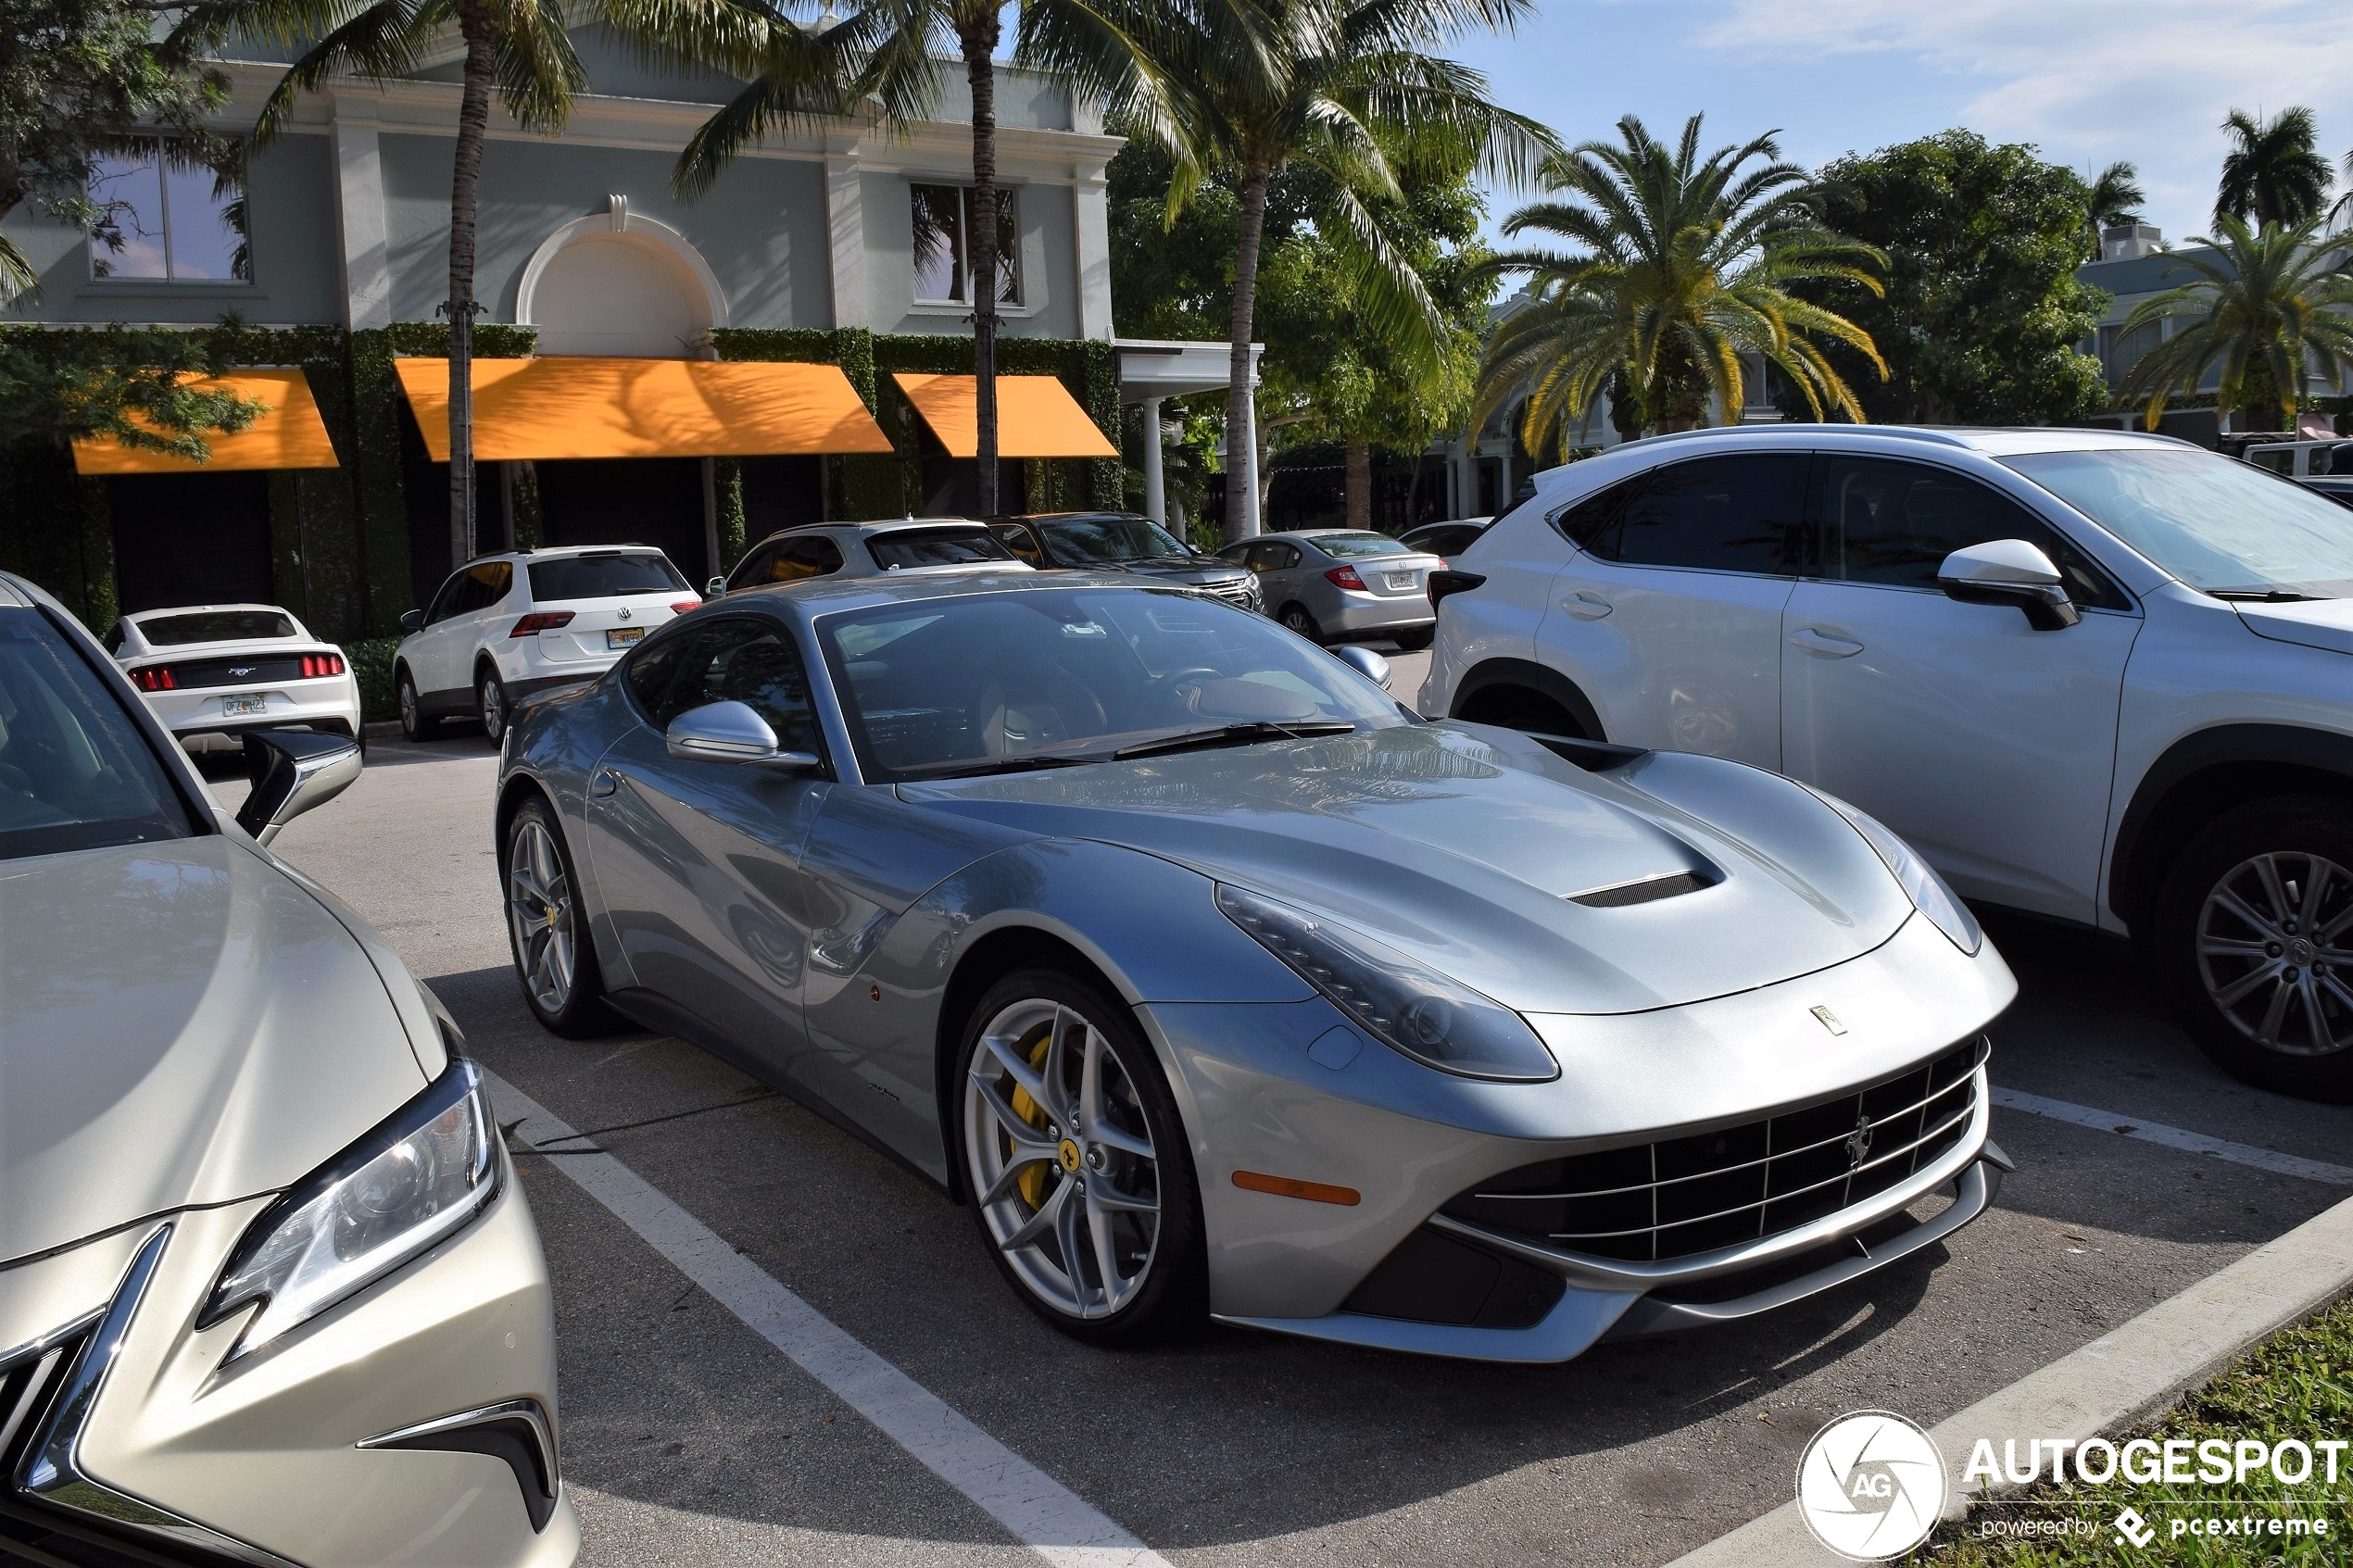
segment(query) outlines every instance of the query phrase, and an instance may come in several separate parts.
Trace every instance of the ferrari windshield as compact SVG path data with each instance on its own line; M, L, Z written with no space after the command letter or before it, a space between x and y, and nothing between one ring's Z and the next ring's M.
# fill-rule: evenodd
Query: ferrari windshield
M2225 596L2336 598L2353 596L2353 516L2323 495L2251 465L2199 450L2135 448L2053 452L2010 457L2005 463L2095 521L2163 570L2193 588Z
M867 781L891 782L1108 759L1114 751L1147 739L1204 731L1279 738L1288 727L1403 723L1397 705L1340 662L1261 617L1193 594L1140 588L1069 588L899 602L823 617L816 628Z

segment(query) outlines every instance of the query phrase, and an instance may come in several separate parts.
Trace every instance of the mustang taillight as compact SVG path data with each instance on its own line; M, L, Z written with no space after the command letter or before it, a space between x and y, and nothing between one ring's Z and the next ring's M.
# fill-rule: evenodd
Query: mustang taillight
M574 611L556 612L533 612L521 617L510 633L510 638L519 638L544 631L561 629L574 619Z
M1353 567L1342 566L1325 572L1327 579L1343 590L1365 591L1366 586Z
M326 678L344 674L346 667L345 661L339 654L304 654L300 659L300 679Z
M176 679L170 666L158 664L131 669L128 673L135 687L144 692L173 691L177 686Z

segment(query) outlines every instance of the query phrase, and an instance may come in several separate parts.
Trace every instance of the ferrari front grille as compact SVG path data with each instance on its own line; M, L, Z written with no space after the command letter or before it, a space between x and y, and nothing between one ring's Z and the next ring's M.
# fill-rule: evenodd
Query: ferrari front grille
M1669 1261L1785 1233L1888 1191L1954 1149L1977 1113L1978 1073L1991 1047L1982 1035L1904 1073L1774 1116L1732 1126L1533 1163L1483 1181L1446 1204L1442 1212L1474 1226L1575 1253L1629 1261Z

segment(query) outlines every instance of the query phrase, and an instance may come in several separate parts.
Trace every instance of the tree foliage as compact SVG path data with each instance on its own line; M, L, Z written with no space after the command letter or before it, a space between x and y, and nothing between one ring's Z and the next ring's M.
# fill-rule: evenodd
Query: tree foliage
M2221 127L2231 141L2220 178L2215 211L2217 228L2226 217L2238 219L2258 229L2270 222L2293 227L2322 214L2334 173L2317 147L2317 121L2311 108L2294 105L2261 123L2244 111L2233 108Z
M219 72L199 67L184 42L157 37L154 24L162 6L136 0L0 0L0 220L27 204L119 249L122 242L115 210L89 194L98 159L163 132L175 163L218 169L233 162L235 149L210 132L206 117L226 100L226 81ZM28 260L11 239L0 233L0 304L33 288L36 281Z
M1889 370L1884 382L1859 379L1860 358L1833 346L1830 356L1858 385L1864 415L1874 422L2051 423L2095 412L2108 402L2100 361L2076 346L2095 329L2107 297L2074 276L2088 257L2086 216L2093 210L2092 189L2071 170L2045 162L2028 144L1992 145L1975 132L1957 130L1835 161L1819 173L1814 198L1825 225L1883 251L1889 262L1883 293L1837 279L1802 284L1797 292L1854 320L1880 347Z
M1855 393L1821 346L1837 343L1877 368L1872 338L1844 317L1796 294L1800 282L1840 283L1869 297L1877 292L1878 252L1818 224L1798 197L1806 172L1781 161L1770 134L1700 156L1701 116L1692 116L1675 147L1655 140L1635 117L1619 121L1620 144L1588 143L1546 164L1542 177L1559 196L1518 209L1504 224L1507 236L1537 232L1562 237L1575 249L1517 249L1491 258L1487 271L1526 273L1530 299L1501 321L1488 346L1473 415L1475 426L1525 391L1524 444L1532 452L1561 445L1606 387L1622 387L1649 426L1683 430L1704 421L1710 399L1734 412L1745 402L1742 355L1753 352L1779 369L1819 418L1826 407L1860 416Z
M206 436L245 429L263 410L263 404L191 383L193 379L229 370L234 322L218 333L115 325L52 331L29 326L0 330L0 430L11 438L59 445L80 438L111 439L125 446L204 460L210 455Z
M2331 264L2317 214L2294 226L2266 224L2256 230L2233 216L2221 218L2211 244L2219 254L2176 253L2176 264L2196 274L2193 282L2141 303L2126 320L2125 333L2171 317L2174 332L2133 364L2120 392L2120 402L2145 407L2148 429L2156 430L2171 396L2195 392L2208 372L2220 368L2221 406L2239 410L2255 427L2293 428L2308 370L2332 384L2341 384L2353 363L2353 280Z

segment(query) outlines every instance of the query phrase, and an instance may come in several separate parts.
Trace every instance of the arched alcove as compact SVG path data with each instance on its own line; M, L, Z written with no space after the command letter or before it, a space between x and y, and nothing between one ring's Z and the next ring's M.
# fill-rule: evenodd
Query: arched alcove
M725 297L708 264L691 244L669 225L629 212L626 196L613 195L609 212L574 220L555 230L532 257L518 285L516 320L538 328L537 352L544 355L594 355L635 357L686 357L698 353L701 333L728 324Z

